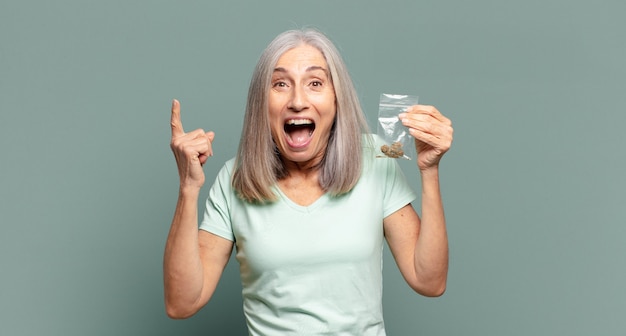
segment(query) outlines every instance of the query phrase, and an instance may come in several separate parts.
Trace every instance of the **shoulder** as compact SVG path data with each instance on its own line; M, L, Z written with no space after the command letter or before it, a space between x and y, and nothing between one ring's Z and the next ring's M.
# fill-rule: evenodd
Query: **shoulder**
M227 160L221 167L218 171L215 177L214 182L211 188L214 189L230 190L232 187L232 177L234 173L235 163L235 158Z
M379 135L370 133L367 133L362 135L362 147L364 151L372 150L373 151L374 151L381 146L380 145L384 144L384 141Z
M218 173L218 178L225 177L223 176L227 176L231 177L234 172L235 166L235 158L231 158L224 163L220 169Z

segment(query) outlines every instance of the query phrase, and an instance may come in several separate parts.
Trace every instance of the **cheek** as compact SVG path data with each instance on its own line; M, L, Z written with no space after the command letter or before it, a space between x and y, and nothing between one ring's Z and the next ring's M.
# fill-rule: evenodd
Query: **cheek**
M334 119L336 115L337 111L336 103L334 101L330 103L327 103L325 110L328 117L332 119Z
M329 96L319 97L316 102L317 109L322 113L328 115L328 114L333 115L336 113L336 103L335 96L333 95L327 95Z
M279 122L281 118L281 112L282 110L280 104L279 104L274 100L270 99L268 103L268 116L270 124L270 125L274 126L274 124L279 123Z
M281 138L281 135L283 131L283 125L273 120L271 120L270 123L270 130L272 138L276 141Z
M270 113L274 112L278 114L285 104L285 97L279 93L272 90L270 90L268 97L267 103L270 111Z
M269 117L271 118L275 118L278 114L280 110L278 107L278 103L277 105L276 102L270 99L268 102L268 109Z

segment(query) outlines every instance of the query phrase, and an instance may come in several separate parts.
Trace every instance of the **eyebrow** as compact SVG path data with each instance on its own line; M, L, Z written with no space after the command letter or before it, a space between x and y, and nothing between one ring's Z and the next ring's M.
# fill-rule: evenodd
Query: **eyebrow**
M321 66L310 66L304 71L308 72L312 71L321 70L327 75L328 75L328 70ZM279 72L288 73L287 69L286 69L282 67L276 67L274 70L274 72Z

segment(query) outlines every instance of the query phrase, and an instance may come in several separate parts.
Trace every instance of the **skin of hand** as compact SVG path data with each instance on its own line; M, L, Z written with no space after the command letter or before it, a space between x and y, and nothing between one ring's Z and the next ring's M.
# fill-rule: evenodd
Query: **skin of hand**
M191 187L196 188L201 188L205 181L205 177L202 167L209 157L213 155L212 144L215 135L214 132L206 132L200 129L185 133L182 124L180 113L180 104L178 100L173 100L171 110L171 128L172 136L170 146L174 154L177 164L179 175L181 188Z
M398 115L402 124L408 128L410 133L415 138L415 144L418 155L417 163L420 170L425 171L433 168L437 168L442 157L449 149L452 143L453 137L453 130L451 121L437 110L434 106L426 105L414 105L405 110L407 111Z

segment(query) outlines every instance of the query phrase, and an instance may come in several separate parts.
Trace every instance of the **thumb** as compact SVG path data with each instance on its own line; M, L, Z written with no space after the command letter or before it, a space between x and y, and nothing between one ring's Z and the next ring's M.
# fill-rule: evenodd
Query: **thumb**
M209 151L201 153L198 157L199 160L201 165L204 165L210 156L213 156L212 143L215 136L214 132L210 131L205 133L205 136L207 140L209 145L208 150Z

